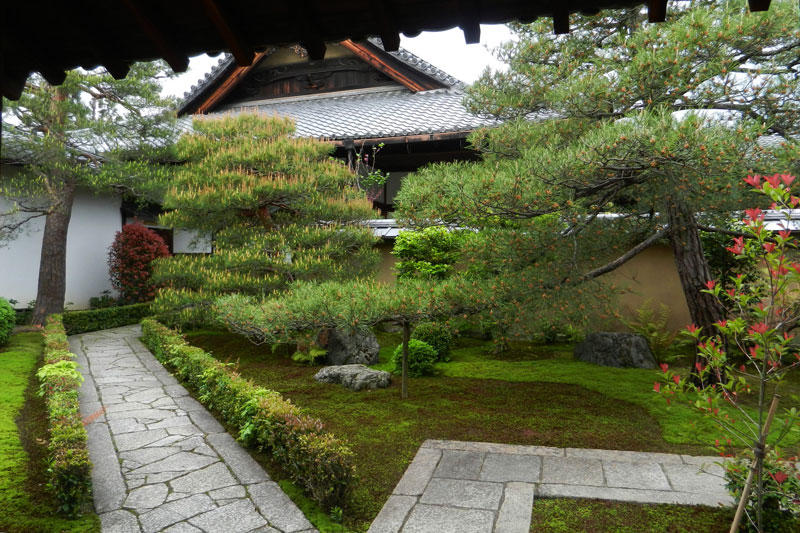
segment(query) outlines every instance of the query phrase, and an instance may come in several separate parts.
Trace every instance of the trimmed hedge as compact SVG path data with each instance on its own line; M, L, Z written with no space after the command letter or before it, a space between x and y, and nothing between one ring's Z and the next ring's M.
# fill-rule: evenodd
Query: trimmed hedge
M63 323L68 335L83 333L135 324L139 323L142 319L150 315L150 303L136 304L81 311L70 311L63 314Z
M6 345L15 326L16 314L10 303L5 298L0 298L0 346Z
M78 389L83 379L70 352L62 321L61 315L51 315L47 320L44 330L44 364L37 372L40 384L40 393L45 399L48 417L48 465L49 487L54 492L59 504L59 511L70 516L78 515L91 502L91 467L87 446L87 435L79 412Z
M260 387L236 374L232 369L201 349L189 345L181 335L152 319L146 319L142 321L143 342L163 364L174 371L175 375L196 392L199 400L207 406L218 411L228 423L238 429L241 442L269 453L287 472L293 481L304 488L307 494L326 509L336 506L343 507L352 489L355 479L355 470L352 459L353 453L345 442L324 430L321 421L307 415L277 392Z

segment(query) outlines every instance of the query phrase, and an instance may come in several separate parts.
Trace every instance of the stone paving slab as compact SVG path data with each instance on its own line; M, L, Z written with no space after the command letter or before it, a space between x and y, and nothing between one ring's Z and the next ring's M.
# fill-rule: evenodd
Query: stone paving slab
M99 513L103 533L135 533L165 531L176 533L201 532L257 532L288 533L316 531L302 513L260 466L224 429L204 407L193 399L138 340L141 333L138 325L69 337L70 346L81 365L85 380L80 391L81 413L87 423L89 452L93 465L92 477L95 509Z
M565 497L603 499L647 503L665 503L686 505L729 506L734 502L725 489L719 458L643 452L509 445L493 443L429 440L424 442L393 492L369 529L369 533L428 532L432 533L457 532L525 533L529 530L534 497Z

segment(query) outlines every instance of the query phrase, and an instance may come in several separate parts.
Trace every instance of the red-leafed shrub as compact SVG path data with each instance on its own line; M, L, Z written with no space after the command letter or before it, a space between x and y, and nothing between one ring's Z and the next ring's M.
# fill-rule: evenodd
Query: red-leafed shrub
M126 224L117 234L109 252L109 269L112 285L119 291L122 302L127 303L145 302L153 299L156 289L150 282L152 271L151 263L154 259L169 256L169 250L163 239L158 234L139 223Z

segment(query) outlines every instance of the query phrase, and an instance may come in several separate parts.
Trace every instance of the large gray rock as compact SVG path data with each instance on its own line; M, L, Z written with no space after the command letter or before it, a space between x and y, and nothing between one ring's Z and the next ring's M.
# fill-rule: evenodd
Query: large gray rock
M325 383L339 383L351 390L358 391L364 389L369 389L384 388L388 387L391 381L391 376L388 372L371 369L361 364L347 364L349 365L332 366L328 366L321 369L314 377L315 380Z
M656 368L656 361L645 338L640 335L624 333L606 332L596 332L588 335L584 341L576 346L574 350L574 357L579 360L604 366L623 368L629 367L651 369Z
M346 332L335 329L330 329L320 332L316 343L327 350L326 359L326 365L344 365L353 364L372 365L378 363L378 356L380 347L374 333L367 331Z

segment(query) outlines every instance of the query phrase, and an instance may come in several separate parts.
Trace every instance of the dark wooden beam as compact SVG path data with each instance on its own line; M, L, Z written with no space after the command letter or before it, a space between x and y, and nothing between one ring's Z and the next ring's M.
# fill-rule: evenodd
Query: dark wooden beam
M648 22L653 23L657 23L666 21L667 0L648 0Z
M462 30L466 44L476 44L480 42L480 19L481 9L478 1L474 0L458 0L457 5L460 21L459 26Z
M120 80L125 78L130 70L130 65L124 63L111 60L107 60L102 63L104 67L115 80Z
M555 34L566 34L570 32L569 23L569 11L566 9L561 9L553 13L553 28Z
M751 12L755 12L766 11L768 10L770 6L771 0L748 0L749 8Z
M340 41L341 45L352 52L370 65L374 67L389 77L400 83L412 91L416 92L425 90L430 88L423 85L412 79L388 64L375 54L365 45L348 40Z
M408 143L437 141L453 139L465 139L474 131L473 129L460 131L402 136L379 137L359 139L355 141L356 145L369 145L383 143L388 145L398 143ZM345 147L354 143L353 140L330 140L329 142L337 147Z
M469 21L471 22L463 22L460 26L463 32L466 44L476 44L480 42L480 35L481 31L479 22Z
M245 43L240 32L231 25L228 19L214 0L202 0L203 5L207 16L217 29L217 31L220 36L228 46L236 61L237 65L244 66L250 65L255 57L255 53L252 47Z
M41 70L40 73L50 85L59 86L63 84L66 78L66 72L62 70L51 70Z
M400 44L400 37L396 26L393 22L394 18L383 0L371 1L371 11L379 29L379 34L385 51L398 51ZM354 41L359 39L350 39Z
M12 100L18 100L25 87L27 80L27 74L19 72L9 72L4 70L2 73L2 96Z
M317 38L306 38L308 39L301 40L299 44L307 50L310 60L320 60L324 59L326 51L326 46L324 42Z
M133 0L121 0L124 5L134 18L141 29L156 48L161 56L165 59L174 72L185 72L188 67L188 58L178 53L161 31L153 22L147 14L139 7L138 3Z
M212 110L216 104L220 102L229 92L235 88L238 84L263 58L271 53L271 51L264 51L256 54L252 63L247 66L237 66L231 73L197 108L193 114L205 114Z

